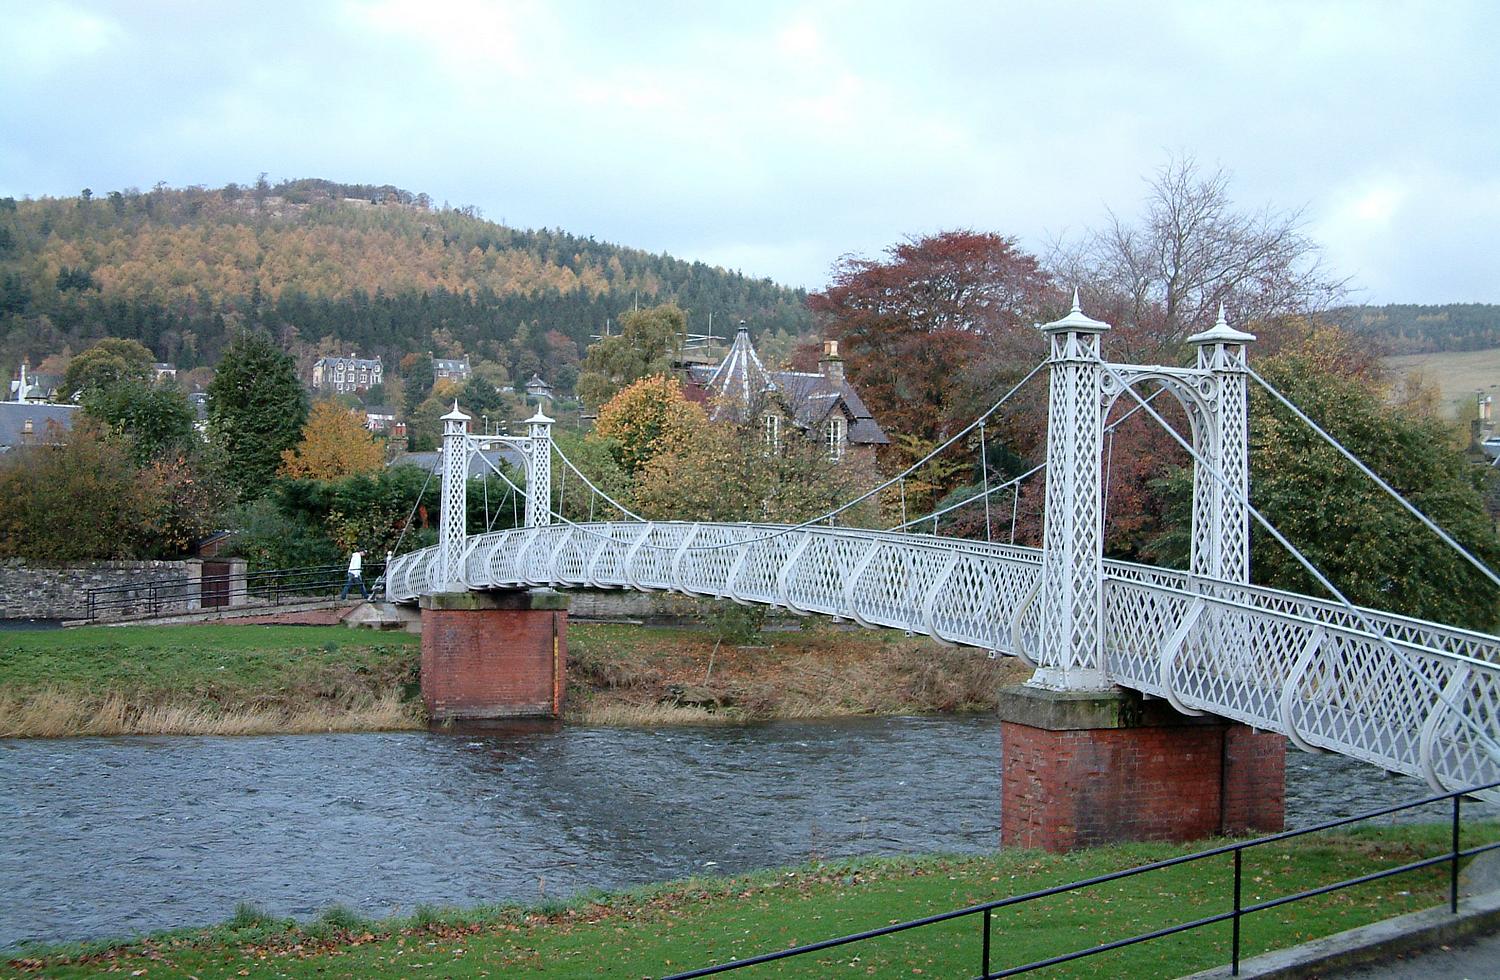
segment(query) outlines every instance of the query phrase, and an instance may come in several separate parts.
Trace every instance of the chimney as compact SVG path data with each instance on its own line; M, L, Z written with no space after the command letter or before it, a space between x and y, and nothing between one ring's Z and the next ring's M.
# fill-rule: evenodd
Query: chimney
M836 384L842 384L844 380L844 362L838 355L838 340L824 340L824 354L819 362L819 372Z

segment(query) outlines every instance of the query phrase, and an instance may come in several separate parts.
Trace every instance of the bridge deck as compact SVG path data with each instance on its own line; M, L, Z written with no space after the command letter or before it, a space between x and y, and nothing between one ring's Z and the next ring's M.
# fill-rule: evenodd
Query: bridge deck
M1500 780L1500 762L1490 750L1500 733L1500 638L1371 610L1355 613L1337 603L1140 565L1106 561L1103 599L1105 668L1110 682L1169 700L1182 711L1211 713L1286 735L1303 749L1333 751L1392 770L1425 778L1437 789L1459 788ZM848 528L742 524L622 522L550 525L497 532L468 538L462 588L591 587L670 591L843 617L867 626L899 629L1038 662L1040 550L952 538ZM398 557L387 571L388 596L399 601L445 588L437 579L436 547Z

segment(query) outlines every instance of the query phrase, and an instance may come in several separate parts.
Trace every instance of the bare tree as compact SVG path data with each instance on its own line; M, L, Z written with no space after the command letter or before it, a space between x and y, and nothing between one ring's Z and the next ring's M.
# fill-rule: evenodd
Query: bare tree
M1153 177L1140 219L1133 224L1110 212L1108 225L1072 247L1056 244L1048 262L1060 283L1076 283L1087 292L1092 306L1125 330L1124 342L1141 355L1179 344L1187 336L1212 325L1221 302L1238 322L1289 315L1316 313L1342 298L1348 280L1333 277L1322 263L1319 246L1306 235L1303 210L1280 212L1267 207L1249 213L1236 210L1229 196L1230 174L1221 169L1204 174L1191 156L1171 158Z

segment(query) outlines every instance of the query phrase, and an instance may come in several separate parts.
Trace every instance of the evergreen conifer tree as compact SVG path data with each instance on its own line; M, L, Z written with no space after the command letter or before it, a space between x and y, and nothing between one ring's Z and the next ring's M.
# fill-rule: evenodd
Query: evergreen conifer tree
M298 444L308 413L308 398L297 377L295 362L262 333L246 332L235 337L223 357L208 390L209 432L221 448L228 465L227 476L245 500L259 497L268 488L282 462L282 453Z

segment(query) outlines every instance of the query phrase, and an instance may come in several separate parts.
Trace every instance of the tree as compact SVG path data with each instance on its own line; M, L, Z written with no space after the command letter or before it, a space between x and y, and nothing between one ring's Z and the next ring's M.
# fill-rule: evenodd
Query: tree
M602 405L631 383L646 376L670 374L686 330L686 319L682 310L671 303L629 312L620 317L620 334L602 338L588 348L576 385L577 394L587 405Z
M1044 355L1045 347L1029 327L1049 300L1050 279L1035 258L1017 248L1013 238L963 229L908 239L889 248L883 261L847 256L839 261L825 290L807 299L826 335L839 341L848 376L886 430L938 442L969 418L979 403L990 404L997 378L1027 369Z
M763 521L793 523L819 516L852 499L875 482L874 470L849 461L834 463L816 440L788 439L777 453L767 454L762 434L751 427L728 424L711 424L694 429L690 436L645 461L638 471L634 498L641 514L651 520ZM860 525L872 524L878 514L874 499L839 516L842 523Z
M377 471L382 467L383 453L382 448L357 414L334 402L324 400L314 405L303 428L301 440L297 446L282 453L281 474L292 478L330 480Z
M597 437L612 441L614 457L626 473L634 477L654 456L676 451L690 442L695 432L707 425L707 417L701 406L685 400L678 380L661 376L648 376L635 381L627 386L600 408L594 431Z
M260 495L269 486L282 462L282 453L298 444L308 414L307 397L298 380L294 361L263 334L244 331L231 342L208 389L208 421L210 436L217 441L230 464L229 474L234 484L248 500Z
M463 387L458 397L461 407L476 420L488 415L492 422L498 421L505 406L505 401L494 385L477 377L470 377Z
M154 358L150 350L136 340L108 337L72 358L63 379L62 392L69 397L83 397L121 381L148 382L151 378Z
M198 441L194 427L195 415L182 392L173 389L156 386L131 378L90 389L83 399L83 410L89 416L129 439L133 457L141 465L155 458L190 455Z
M1151 180L1140 219L1132 224L1111 212L1107 226L1073 247L1059 246L1052 258L1053 271L1064 282L1085 287L1091 314L1119 328L1109 337L1116 356L1149 363L1165 352L1175 359L1186 336L1211 326L1222 302L1238 323L1315 312L1330 307L1344 292L1345 281L1332 277L1322 265L1319 247L1305 235L1302 211L1279 212L1268 207L1248 212L1235 209L1229 194L1231 175L1222 169L1204 174L1192 157L1171 158Z
M54 561L139 558L155 509L148 485L142 480L124 447L85 419L71 429L63 446L27 446L0 457L0 557L16 557Z

